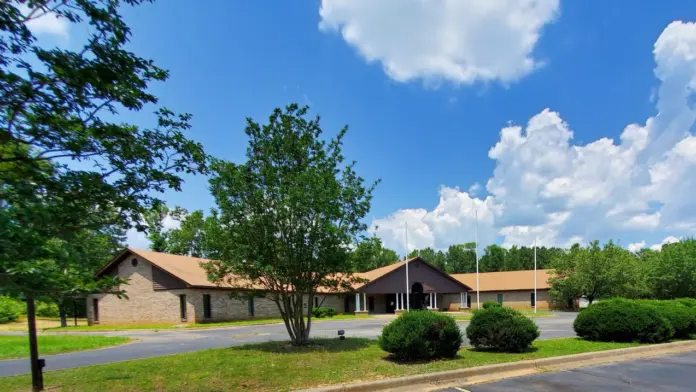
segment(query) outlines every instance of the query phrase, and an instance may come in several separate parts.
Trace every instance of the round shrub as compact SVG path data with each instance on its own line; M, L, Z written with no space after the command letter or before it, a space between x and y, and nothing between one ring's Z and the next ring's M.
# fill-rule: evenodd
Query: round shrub
M485 301L483 304L483 309L497 308L502 307L501 304L495 301Z
M655 343L667 341L672 338L672 327L668 320L661 315L654 307L641 302L622 299L612 299L599 302L589 306L579 314L574 322L573 327L579 337L590 340L622 342L630 342L637 341L645 343Z
M36 316L41 317L59 317L60 315L59 309L57 305L53 302L36 301Z
M312 309L312 316L316 318L321 318L332 317L336 315L336 311L334 308L330 307L317 307Z
M534 322L517 311L513 309L498 306L486 309L475 311L470 323L466 330L467 336L471 344L477 348L490 349L505 352L520 352L528 348L539 335L539 330Z
M404 361L419 360L428 360L438 358L454 358L462 345L462 334L454 319L448 315L427 311L411 311L403 314L386 326L378 338L378 342L381 349L392 354L395 359Z
M696 308L691 308L684 305L679 301L675 300L662 301L658 300L646 300L638 302L651 306L672 325L673 338L689 338L692 334L696 333Z
M690 308L696 308L696 299L692 298L681 298L674 300L681 304Z
M17 320L25 311L25 305L20 301L14 298L7 296L0 296L0 324L8 323Z

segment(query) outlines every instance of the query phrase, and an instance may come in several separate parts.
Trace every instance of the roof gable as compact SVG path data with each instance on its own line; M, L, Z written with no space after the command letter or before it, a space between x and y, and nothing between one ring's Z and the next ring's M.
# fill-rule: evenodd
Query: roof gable
M361 291L372 292L376 290L382 292L398 292L398 290L404 290L406 281L405 276L406 264L410 264L409 273L409 281L412 284L418 282L428 284L423 280L427 278L431 284L441 287L442 292L465 292L471 289L464 283L453 278L440 270L420 257L414 257L406 261L402 261L364 273L354 274L359 277L370 281L353 287ZM380 291L376 286L382 286Z

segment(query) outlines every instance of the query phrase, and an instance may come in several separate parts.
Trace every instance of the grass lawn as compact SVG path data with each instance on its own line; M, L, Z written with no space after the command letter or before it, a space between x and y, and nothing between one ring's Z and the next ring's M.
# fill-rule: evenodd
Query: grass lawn
M75 351L93 349L117 345L128 342L131 339L124 337L86 336L61 336L46 335L42 336L38 336L38 343L40 355L47 355L65 353ZM29 356L28 336L0 336L0 360L16 358L21 358Z
M264 324L283 323L282 319L278 318L270 318L268 319L262 319L242 320L226 322L216 322L196 324L181 324L177 325L171 324L128 324L116 325L112 324L88 326L84 325L76 327L70 326L66 328L55 327L43 329L53 332L68 332L91 331L115 331L122 330L145 329L153 330L181 328L210 328L236 326L255 325ZM368 315L337 315L330 318L312 319L313 323L322 321L341 320L346 320L373 317Z
M3 324L0 324L0 331L27 331L28 329L27 322L25 317L18 319L17 321ZM60 322L59 318L51 318L37 317L36 322L38 330L39 329L56 328L60 327ZM87 319L78 319L78 326L87 326ZM68 325L73 326L74 324L74 318L67 318Z
M46 387L53 391L98 391L114 392L137 391L284 391L339 383L371 380L499 363L637 346L633 343L615 343L593 342L572 338L537 341L527 353L509 354L477 351L467 348L462 349L457 359L418 363L401 364L390 361L374 340L353 338L342 341L336 339L316 340L311 347L296 348L287 343L273 342L223 349L219 349L68 370L49 372L44 375ZM0 391L27 391L30 385L30 376L0 377Z

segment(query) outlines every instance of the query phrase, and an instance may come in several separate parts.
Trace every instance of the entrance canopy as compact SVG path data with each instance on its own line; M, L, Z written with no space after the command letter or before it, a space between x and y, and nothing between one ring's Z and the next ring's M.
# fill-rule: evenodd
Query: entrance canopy
M419 292L426 293L459 293L471 291L470 287L446 274L419 257L408 259L408 292L414 292L413 287L417 288ZM357 288L357 292L371 294L378 294L401 293L406 292L407 283L406 278L406 262L402 261L394 264L361 274L362 278L370 281Z

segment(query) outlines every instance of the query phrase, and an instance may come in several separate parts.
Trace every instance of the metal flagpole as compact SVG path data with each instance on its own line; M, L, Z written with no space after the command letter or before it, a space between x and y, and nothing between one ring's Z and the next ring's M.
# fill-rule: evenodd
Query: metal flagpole
M406 300L406 308L408 312L410 309L410 298L409 275L409 270L408 266L409 262L408 251L408 226L406 221L405 224L405 240L406 262L406 295L407 293ZM402 307L403 309L403 304Z
M480 301L479 278L479 271L478 248L478 218L477 211L478 213L478 208L476 208L475 213L475 221L476 219L475 228L475 240L476 262L476 279L477 301L477 310L480 309Z
M534 246L534 313L537 313L537 260L537 240L535 237Z

